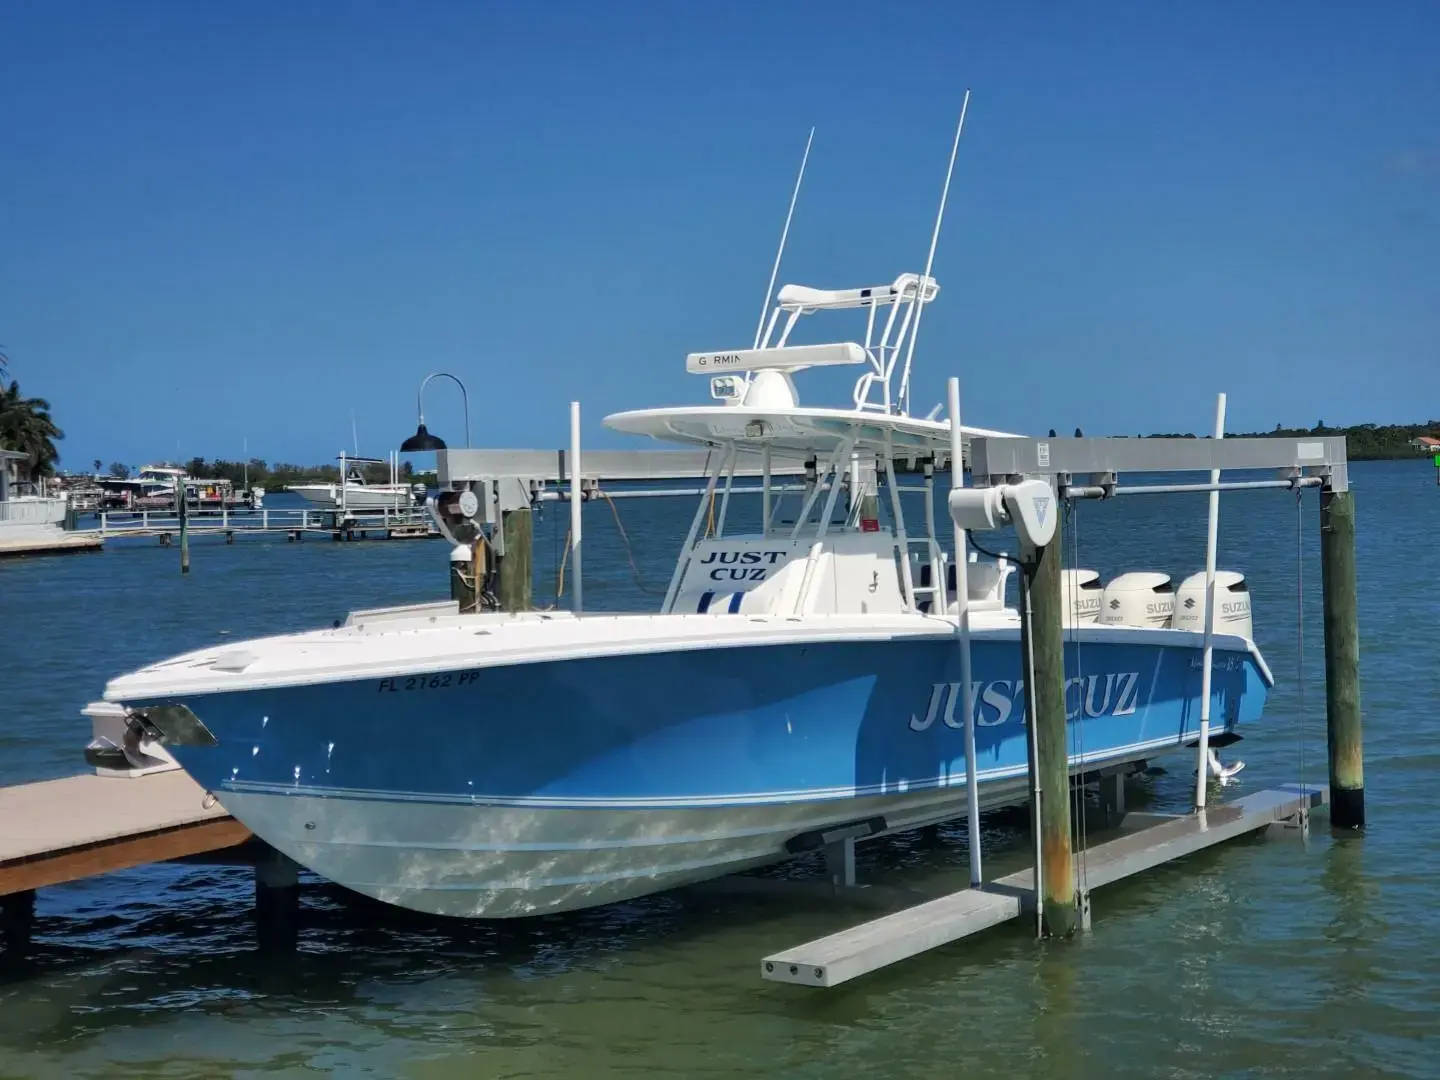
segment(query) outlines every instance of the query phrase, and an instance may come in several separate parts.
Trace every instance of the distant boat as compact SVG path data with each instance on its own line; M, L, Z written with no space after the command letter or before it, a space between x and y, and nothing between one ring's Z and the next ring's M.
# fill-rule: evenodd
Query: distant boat
M191 478L183 467L166 464L141 466L134 477L96 476L94 481L101 491L99 509L174 509L176 483L184 486L186 502L193 509L260 508L264 497L263 487L255 486L236 491L233 482L224 478Z
M185 469L176 466L147 464L141 467L133 477L97 477L96 482L102 490L102 508L117 509L168 508L173 506L176 481L186 479Z
M287 485L286 490L296 493L313 506L328 511L368 511L409 509L417 503L415 485L399 481L396 458L389 460L348 456L341 453L338 458L342 482ZM364 470L365 465L389 465L391 473L391 483L371 484L365 479Z

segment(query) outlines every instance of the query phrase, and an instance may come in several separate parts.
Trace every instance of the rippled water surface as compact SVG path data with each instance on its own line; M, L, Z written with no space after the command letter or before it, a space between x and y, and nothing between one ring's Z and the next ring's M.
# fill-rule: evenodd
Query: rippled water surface
M764 984L757 973L763 955L858 921L865 914L780 895L742 896L701 888L568 916L494 925L434 920L367 903L319 880L304 881L300 948L288 956L257 952L251 918L252 873L245 868L163 865L41 891L34 946L0 973L0 1077L508 1077L1153 1076L1440 1077L1440 934L1430 916L1440 895L1440 846L1429 785L1440 772L1436 659L1440 644L1440 494L1427 461L1355 465L1369 829L1363 839L1336 840L1318 828L1309 843L1242 841L1094 894L1094 929L1073 941L1037 944L1018 923L827 992ZM196 541L191 576L180 578L176 550L131 540L98 555L0 562L0 784L79 772L89 724L78 712L112 673L217 639L326 624L349 609L442 596L447 585L443 542L288 544L282 540ZM1257 636L1279 681L1264 720L1232 754L1249 762L1237 793L1324 773L1323 666L1320 649L1316 500L1270 492L1225 497L1220 566L1245 571L1255 596ZM1080 563L1103 571L1156 568L1181 576L1203 565L1204 497L1142 498L1077 511ZM929 887L965 883L964 829L944 830L938 843L900 836L861 847L861 875ZM621 502L641 585L662 590L691 508L680 500ZM586 507L589 606L646 607L609 507ZM1026 865L1024 820L996 814L985 822L993 872ZM563 508L536 524L537 600L546 601L565 527ZM1136 795L1159 807L1182 808L1189 793L1188 765L1175 761ZM1297 571L1304 574L1305 607L1297 609Z

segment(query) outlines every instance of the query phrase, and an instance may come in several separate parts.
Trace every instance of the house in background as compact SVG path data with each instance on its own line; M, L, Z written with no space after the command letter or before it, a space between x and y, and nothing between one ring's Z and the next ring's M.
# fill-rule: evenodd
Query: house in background
M1410 445L1418 452L1424 454L1440 454L1440 438L1428 436L1421 436L1411 441Z
M51 498L21 493L22 486L29 488L29 457L24 453L0 449L0 556L98 549L102 543L98 534L69 532L63 529L67 506L65 498Z

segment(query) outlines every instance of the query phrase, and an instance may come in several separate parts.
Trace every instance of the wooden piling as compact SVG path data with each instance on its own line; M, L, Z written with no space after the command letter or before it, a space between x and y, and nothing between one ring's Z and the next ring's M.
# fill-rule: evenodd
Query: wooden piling
M22 952L28 947L33 929L36 893L34 888L0 896L0 944L12 957Z
M1328 758L1332 828L1360 829L1365 823L1362 735L1359 676L1359 645L1355 556L1353 493L1322 489L1320 503L1321 552Z
M181 574L188 574L190 570L188 508L183 483L177 479L176 488L176 502L179 525Z
M286 950L294 948L298 938L298 919L299 899L298 864L279 852L271 850L255 864L255 914L257 938L261 948Z
M1067 736L1062 612L1064 603L1061 569L1062 547L1059 523L1051 543L1029 555L1023 565L1031 610L1029 632L1034 664L1033 681L1035 760L1040 796L1038 813L1042 858L1041 895L1036 901L1041 905L1045 931L1050 936L1064 937L1073 933L1076 925L1076 899L1073 866Z
M503 511L502 520L504 552L498 559L498 599L502 610L510 612L529 611L532 605L533 552L533 517L530 508Z

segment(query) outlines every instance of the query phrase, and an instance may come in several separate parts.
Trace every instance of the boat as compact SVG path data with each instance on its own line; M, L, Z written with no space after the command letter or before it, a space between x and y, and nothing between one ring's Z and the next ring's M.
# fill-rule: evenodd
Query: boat
M831 290L789 285L780 289L755 347L689 354L686 369L711 379L709 403L621 412L604 419L611 430L710 450L713 464L660 610L637 614L460 612L454 602L352 612L342 625L202 648L117 677L104 689L108 708L123 710L131 747L97 739L92 760L161 748L262 840L322 877L393 905L446 916L503 920L594 907L775 863L847 825L880 834L967 816L965 710L972 716L980 809L1027 800L1027 733L1019 615L1009 596L1013 562L965 551L972 680L962 693L955 563L936 524L934 471L951 456L951 419L909 415L910 357L919 314L939 293L933 277L908 273L877 287ZM1170 576L1140 569L1108 581L1075 567L1067 571L1066 690L1073 773L1131 769L1198 743L1204 634L1177 617ZM1261 717L1272 675L1252 637L1248 587L1237 573L1217 578L1228 618L1213 634L1212 746L1222 746ZM802 494L778 491L763 468L758 511L740 526L737 465L779 455L811 460ZM864 315L865 340L812 345L790 343L801 319L847 311ZM808 370L858 369L851 400L836 408L802 404L796 384ZM459 543L476 524L469 490L444 492L430 504L442 531ZM905 514L896 473L901 462L932 466L906 475L923 493L923 512ZM963 440L1004 433L963 427Z
M141 467L133 477L95 476L89 480L87 486L92 486L97 495L87 508L95 510L174 510L177 486L183 487L187 506L194 510L239 509L243 508L258 509L263 503L263 487L245 484L237 491L234 482L227 478L199 478L189 476L184 468L167 464L148 464Z
M325 511L346 512L402 511L410 509L423 500L424 486L400 481L398 462L394 456L388 459L348 456L342 453L338 457L341 482L287 485L285 490L298 494L309 504ZM368 482L365 475L365 466L384 465L390 468L391 482L376 484Z

